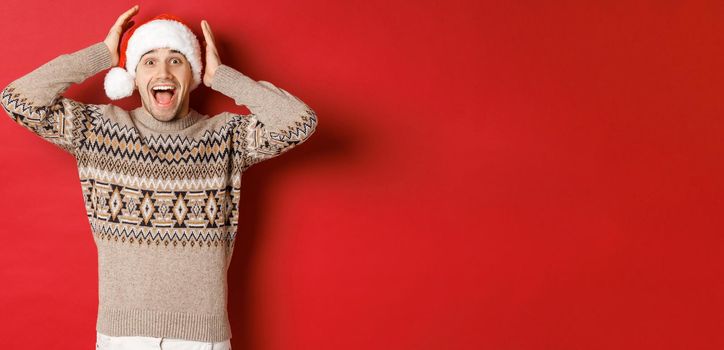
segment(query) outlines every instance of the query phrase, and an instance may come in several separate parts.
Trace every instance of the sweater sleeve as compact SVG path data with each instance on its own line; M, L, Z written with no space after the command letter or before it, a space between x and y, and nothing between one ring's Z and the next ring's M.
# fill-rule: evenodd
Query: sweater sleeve
M316 113L307 105L295 96L267 81L256 81L236 70L228 66L222 64L217 69L210 87L233 99L237 105L245 105L252 113L245 117L235 115L230 118L238 120L234 127L234 153L238 160L241 168L246 168L260 162L277 156L289 150L302 143L312 135L316 129L317 119Z
M102 41L72 53L61 55L7 85L0 93L0 102L10 118L20 125L71 154L75 154L79 144L83 142L85 131L90 125L90 118L97 110L96 106L86 105L61 96L72 83L79 83L105 69L110 68L112 60L110 51Z

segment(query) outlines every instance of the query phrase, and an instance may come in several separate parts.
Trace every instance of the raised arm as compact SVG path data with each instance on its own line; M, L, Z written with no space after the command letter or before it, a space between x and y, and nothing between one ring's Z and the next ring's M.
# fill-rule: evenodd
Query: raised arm
M74 154L83 137L84 132L89 126L90 117L96 110L86 105L61 96L64 91L73 83L79 83L91 76L109 67L111 62L108 48L102 41L91 46L70 54L63 54L9 84L0 93L0 102L7 113L14 121L44 139L54 144L69 153Z
M80 83L99 72L108 68L118 60L109 47L114 41L117 49L118 40L124 29L128 24L127 20L139 9L135 7L122 15L112 27L106 40L69 54L61 55L7 85L0 93L0 102L7 113L14 121L44 139L54 144L69 153L74 154L84 138L85 132L90 126L93 116L100 113L99 106L85 104L60 96L72 83Z
M307 105L299 99L283 89L278 87L267 81L256 81L229 66L220 63L212 34L207 22L203 20L202 25L206 42L206 60L207 64L203 83L233 99L237 105L244 105L253 113L247 117L235 116L231 117L239 119L236 130L237 140L235 144L237 155L242 157L242 167L247 168L252 165L277 156L300 144L310 137L316 129L317 123L316 113Z

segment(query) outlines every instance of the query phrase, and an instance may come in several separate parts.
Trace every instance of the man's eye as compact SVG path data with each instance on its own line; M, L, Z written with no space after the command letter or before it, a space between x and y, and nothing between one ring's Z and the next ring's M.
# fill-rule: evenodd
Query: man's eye
M154 63L153 60L147 60L146 63L148 65Z
M173 59L173 62L176 63L181 63L180 59Z

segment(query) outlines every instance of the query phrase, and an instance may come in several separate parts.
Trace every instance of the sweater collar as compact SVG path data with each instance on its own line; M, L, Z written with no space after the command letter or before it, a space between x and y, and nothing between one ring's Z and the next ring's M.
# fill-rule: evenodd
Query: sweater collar
M156 119L142 106L141 106L131 111L131 116L146 126L151 129L159 131L177 131L182 130L192 125L202 118L201 114L190 108L187 116L169 121L160 121Z

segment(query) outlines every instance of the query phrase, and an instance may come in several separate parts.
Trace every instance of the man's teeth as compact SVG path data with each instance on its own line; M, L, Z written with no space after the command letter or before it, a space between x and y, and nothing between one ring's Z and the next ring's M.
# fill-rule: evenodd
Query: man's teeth
M173 90L176 88L169 86L160 86L156 87L153 87L152 89L153 91L166 90Z

